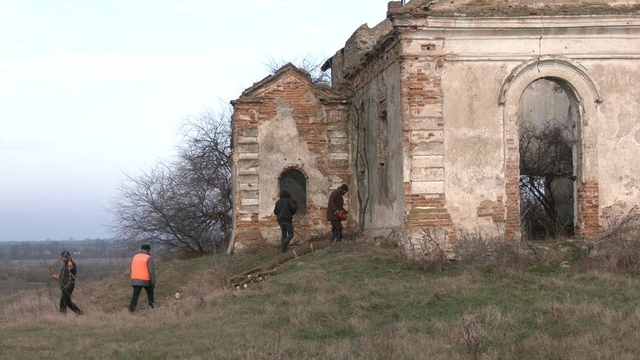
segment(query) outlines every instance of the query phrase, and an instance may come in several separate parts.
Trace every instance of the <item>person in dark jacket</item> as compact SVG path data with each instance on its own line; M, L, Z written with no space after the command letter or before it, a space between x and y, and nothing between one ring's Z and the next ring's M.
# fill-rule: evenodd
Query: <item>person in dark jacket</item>
M344 208L344 202L343 197L348 191L348 187L346 184L342 184L341 186L331 192L328 203L327 210L327 220L330 222L332 230L332 237L331 242L340 242L342 239L342 229L343 231L342 220L337 215L337 211L346 211Z
M131 271L131 282L133 289L133 295L128 309L132 314L136 309L139 296L143 288L145 289L147 295L149 308L154 308L154 292L156 281L154 261L150 254L151 246L147 244L141 245L141 250L134 256L131 262L130 273Z
M288 245L292 239L294 234L293 225L292 223L293 217L297 210L297 205L291 198L290 194L285 190L280 191L280 199L275 203L274 213L276 216L281 229L281 251L286 253Z
M63 251L61 254L61 261L62 265L60 270L59 275L52 275L53 278L58 280L61 291L61 296L59 306L59 311L65 315L67 312L67 308L71 309L74 312L79 315L84 315L83 311L79 309L77 305L72 302L71 297L75 287L77 268L76 264L72 259L69 251Z

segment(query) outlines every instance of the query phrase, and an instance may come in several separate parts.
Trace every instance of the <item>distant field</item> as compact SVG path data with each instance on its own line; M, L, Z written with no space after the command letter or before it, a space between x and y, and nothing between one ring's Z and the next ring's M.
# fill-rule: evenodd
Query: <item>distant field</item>
M22 290L36 289L45 287L47 283L29 283L22 281L0 281L0 297L11 295L16 293Z
M6 260L0 263L0 296L12 295L21 290L50 288L47 283L50 281L55 285L55 281L51 279L51 274L55 274L59 273L59 262L48 260ZM109 278L114 275L123 273L128 271L129 259L123 258L107 258L85 259L79 258L73 260L77 263L78 272L77 276L79 281L99 280Z

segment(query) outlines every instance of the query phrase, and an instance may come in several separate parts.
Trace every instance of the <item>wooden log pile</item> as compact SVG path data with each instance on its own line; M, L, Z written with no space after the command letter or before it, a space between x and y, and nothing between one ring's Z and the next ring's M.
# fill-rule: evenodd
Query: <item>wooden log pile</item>
M249 283L263 281L270 276L275 275L279 266L291 260L310 252L328 247L331 243L330 240L321 240L323 241L310 242L292 247L286 252L278 256L274 261L244 272L230 278L230 282L235 289L240 290L246 288Z
M232 285L236 290L240 290L246 288L249 283L255 282L259 282L263 281L268 277L277 273L277 269L274 269L265 271L259 270L256 272L245 276L241 276L238 278L232 281Z

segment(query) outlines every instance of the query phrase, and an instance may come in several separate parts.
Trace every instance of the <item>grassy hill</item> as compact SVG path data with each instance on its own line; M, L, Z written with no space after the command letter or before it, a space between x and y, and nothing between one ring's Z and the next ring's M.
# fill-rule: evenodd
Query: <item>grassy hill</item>
M545 244L539 248L549 251L519 251L514 245L483 252L455 262L412 262L400 255L398 249L362 239L350 239L290 260L280 266L275 274L237 291L227 280L232 276L280 257L276 248L263 248L250 253L217 256L190 260L157 261L156 310L145 309L146 293L142 292L139 311L130 315L126 309L132 292L126 274L98 282L80 282L72 299L88 314L82 316L57 313L59 291L55 284L45 289L25 291L0 301L0 359L624 359L640 359L640 280L630 272L604 269L580 257L580 249L571 244ZM180 299L173 298L176 290L182 294Z

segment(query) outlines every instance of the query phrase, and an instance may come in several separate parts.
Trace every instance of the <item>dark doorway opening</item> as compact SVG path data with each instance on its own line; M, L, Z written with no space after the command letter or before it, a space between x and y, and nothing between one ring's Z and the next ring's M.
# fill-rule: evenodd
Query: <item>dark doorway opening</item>
M289 192L293 201L297 203L298 209L295 215L305 215L307 212L306 202L307 194L306 184L307 180L305 174L297 168L289 168L281 174L279 179L280 191L285 190Z
M519 121L520 217L523 236L533 239L556 238L562 236L571 236L575 235L576 213L576 188L575 183L577 171L577 145L578 131L577 106L573 94L563 81L550 78L541 78L531 83L524 91L520 103Z

